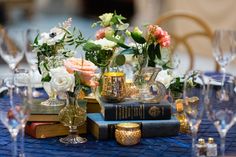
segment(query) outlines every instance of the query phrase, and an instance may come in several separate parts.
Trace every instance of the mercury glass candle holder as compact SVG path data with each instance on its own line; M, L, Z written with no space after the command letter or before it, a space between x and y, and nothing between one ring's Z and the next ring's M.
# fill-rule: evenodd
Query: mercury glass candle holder
M139 143L141 138L141 134L140 125L137 123L120 123L116 125L115 136L117 143L118 143L124 146L130 146L135 145Z

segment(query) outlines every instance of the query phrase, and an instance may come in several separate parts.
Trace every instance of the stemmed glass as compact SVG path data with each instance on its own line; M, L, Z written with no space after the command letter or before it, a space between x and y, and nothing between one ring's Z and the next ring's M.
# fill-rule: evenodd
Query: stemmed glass
M6 78L4 81L4 86L8 88L9 100L9 104L5 104L1 106L0 114L0 118L3 123L7 128L11 134L13 141L12 155L17 157L17 146L16 142L19 131L21 128L24 136L24 129L27 118L29 116L30 110L30 105L32 104L31 89L30 77L29 73L25 70L22 70L16 69L15 73L13 78ZM23 141L22 139L20 157L24 156L24 148Z
M25 69L17 69L15 70L14 79L13 101L13 105L16 110L20 110L18 112L18 114L16 114L16 119L20 122L21 128L21 147L20 156L22 157L26 156L24 154L24 132L26 123L29 116L32 103L32 96L31 79L29 71Z
M17 155L17 136L21 127L20 123L19 122L16 118L15 115L14 108L11 101L10 102L4 101L7 103L3 104L0 104L0 118L5 127L7 128L11 135L12 139L12 156L16 157ZM2 87L5 87L9 89L9 84L11 85L12 83L12 79L8 78L10 79L5 79L2 84ZM3 99L9 99L9 96L4 96ZM9 91L11 90L7 90ZM11 98L11 95L10 96Z
M39 79L33 79L33 78L38 76L37 69L37 63L38 61L37 56L37 52L34 52L33 49L33 43L35 39L35 37L39 34L39 30L35 29L27 29L26 34L25 52L26 59L30 67L32 74L32 80L36 80L36 81ZM38 97L42 95L42 93L41 93L34 88L33 83L32 86L32 93L33 97ZM34 82L34 85L36 85L36 83L38 82Z
M216 75L210 76L208 83L207 90L206 112L207 112L208 119L212 121L220 135L221 139L221 146L220 148L221 152L221 156L225 157L224 156L225 152L225 138L228 131L234 124L235 123L234 119L236 118L236 109L235 105L236 99L236 78L230 75L224 76L224 74L220 74ZM223 81L223 87L222 84L222 79Z
M226 71L226 67L236 56L236 31L230 30L216 30L214 33L213 39L212 41L213 51L213 55L220 66L223 73L223 80L221 81L224 81ZM222 83L223 85L223 82Z
M190 71L185 75L184 90L183 94L184 100L183 106L184 112L186 115L187 120L189 124L192 135L192 156L195 156L196 152L195 149L195 145L197 134L202 118L204 112L204 108L205 92L206 92L205 88L205 84L201 72L197 71Z
M1 56L8 65L9 67L12 71L13 72L17 65L22 59L24 55L24 41L25 43L24 36L24 31L7 29L4 29L0 30L0 54Z

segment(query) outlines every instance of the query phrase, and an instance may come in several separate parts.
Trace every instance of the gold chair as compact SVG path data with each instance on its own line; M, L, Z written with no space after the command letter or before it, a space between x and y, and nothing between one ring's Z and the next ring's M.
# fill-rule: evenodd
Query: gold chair
M196 25L201 29L199 30L194 31L196 30L190 32L186 32L182 34L179 34L169 31L167 27L167 30L171 36L172 44L173 46L172 53L176 50L179 45L181 45L186 49L190 59L190 64L189 69L193 69L193 66L195 62L194 51L192 46L188 39L191 39L197 37L203 37L208 39L211 44L212 36L213 38L213 33L211 29L207 23L204 20L197 16L191 13L187 12L171 11L173 12L169 12L162 15L156 20L155 24L162 26L165 24L167 24L174 20L179 20L179 19L191 21L191 23L195 24ZM219 68L217 63L215 61L216 66L215 70L217 70L217 72Z

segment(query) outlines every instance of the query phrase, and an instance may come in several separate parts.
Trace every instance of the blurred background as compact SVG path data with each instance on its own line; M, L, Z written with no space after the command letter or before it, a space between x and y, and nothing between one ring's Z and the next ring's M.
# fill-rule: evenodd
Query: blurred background
M68 17L72 17L74 26L78 27L86 37L93 38L96 30L91 28L91 24L96 21L98 16L106 12L114 12L115 9L118 14L123 14L131 24L141 26L145 24L155 23L156 20L162 15L170 11L174 11L174 10L190 12L202 18L210 27L213 31L216 29L236 29L236 22L235 18L236 10L235 8L236 4L236 0L200 0L196 1L192 0L0 0L0 25L12 28L26 29L29 28L39 28L41 32L45 31L48 32L50 28L54 27L59 23L65 21ZM194 63L194 69L198 69L207 71L211 71L215 70L215 66L214 59L212 55L212 47L210 41L201 40L199 41L193 41L194 46L194 55L196 59ZM176 32L181 34L183 30L195 29L195 25L191 25L184 21L176 21L164 27L169 31ZM181 61L179 68L187 70L189 65L189 59L185 52L184 48L175 52ZM6 73L10 71L4 61L0 58L0 69L1 73ZM236 75L236 61L234 61L227 67L227 71ZM20 63L24 65L25 61L24 60Z

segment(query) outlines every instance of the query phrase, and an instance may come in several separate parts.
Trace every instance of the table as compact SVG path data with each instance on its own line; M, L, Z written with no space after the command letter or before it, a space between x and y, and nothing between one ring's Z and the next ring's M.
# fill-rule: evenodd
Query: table
M59 142L59 137L44 139L34 139L26 135L25 140L25 152L27 157L49 157L53 156L58 157L107 157L105 156L114 157L147 157L145 156L152 157L191 157L191 135L181 134L175 137L149 138L143 138L140 144L131 147L127 147L121 146L114 140L104 141L100 141L96 140L89 134L84 136L88 138L88 143L77 145L66 145ZM11 138L9 133L7 129L0 122L0 157L11 156ZM218 133L213 125L205 116L202 121L198 135L198 137L202 137L206 139L210 136L214 138L219 148L220 140ZM234 125L229 131L226 138L226 155L236 156L236 125ZM6 98L2 99L0 97L0 107L4 107L8 101ZM19 147L19 141L18 143L18 149Z

